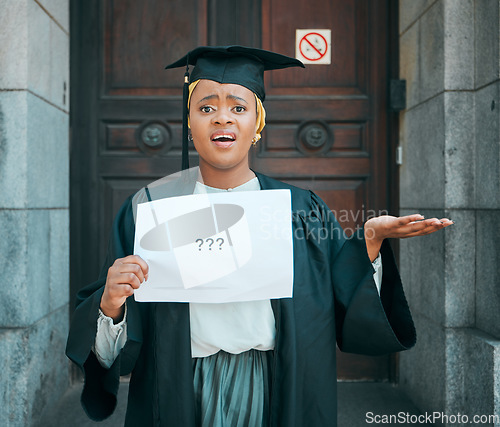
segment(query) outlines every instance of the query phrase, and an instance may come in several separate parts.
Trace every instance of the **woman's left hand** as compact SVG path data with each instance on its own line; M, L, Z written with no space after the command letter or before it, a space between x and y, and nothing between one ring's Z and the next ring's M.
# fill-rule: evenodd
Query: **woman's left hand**
M434 232L453 224L453 222L447 218L437 219L438 218L425 219L420 213L401 217L396 217L387 215L371 218L365 223L364 230L368 254L372 262L377 257L383 240L387 238L406 238L426 235Z

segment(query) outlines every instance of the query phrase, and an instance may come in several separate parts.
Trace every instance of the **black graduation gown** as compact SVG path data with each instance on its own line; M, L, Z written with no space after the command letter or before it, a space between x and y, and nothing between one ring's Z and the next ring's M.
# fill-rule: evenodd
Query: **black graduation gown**
M294 187L257 173L261 189L290 189L292 197L294 272L293 298L271 300L277 327L271 394L271 426L335 426L337 414L336 401L336 342L342 351L371 355L379 355L408 349L415 344L416 334L392 252L387 242L382 245L383 277L380 298L373 279L374 270L367 254L363 228L347 239L334 216L324 202L314 193ZM77 293L77 306L71 324L66 353L84 372L85 380L81 401L88 416L96 421L110 416L115 408L120 375L131 374L125 426L194 426L194 399L189 317L189 303L137 303L132 297L127 299L127 325L128 339L120 354L109 370L102 368L91 349L95 339L99 306L108 268L115 260L133 253L134 219L131 197L122 206L114 222L107 259L98 280ZM178 194L192 194L196 180L194 176L175 183Z

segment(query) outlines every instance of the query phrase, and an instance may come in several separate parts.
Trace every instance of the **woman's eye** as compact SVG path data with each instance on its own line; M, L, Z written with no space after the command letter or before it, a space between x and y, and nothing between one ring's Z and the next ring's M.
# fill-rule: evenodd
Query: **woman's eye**
M239 113L243 112L247 109L245 107L241 106L236 106L235 109L236 112Z
M204 113L209 113L213 111L213 108L209 106L204 106L200 108L200 112L201 111Z

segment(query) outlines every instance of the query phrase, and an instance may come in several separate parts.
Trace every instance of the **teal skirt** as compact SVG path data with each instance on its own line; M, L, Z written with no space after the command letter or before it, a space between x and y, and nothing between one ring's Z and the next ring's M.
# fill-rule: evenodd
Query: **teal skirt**
M221 351L208 357L193 359L194 377L194 385L196 404L196 416L197 426L206 427L267 427L269 419L269 407L271 382L271 367L273 356L273 351L260 351L252 350L239 354L232 354Z

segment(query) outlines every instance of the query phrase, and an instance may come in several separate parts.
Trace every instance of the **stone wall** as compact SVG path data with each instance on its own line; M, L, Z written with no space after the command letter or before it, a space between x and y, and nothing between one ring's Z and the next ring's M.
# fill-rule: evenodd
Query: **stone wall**
M1 289L0 310L0 420L0 426L27 426L35 424L45 408L57 401L67 388L69 381L69 365L64 353L68 328L69 274L69 78L69 15L68 0L0 0L0 260Z
M400 143L403 148L403 164L400 169L400 214L421 213L428 217L450 217L456 225L434 235L401 241L401 271L416 323L418 336L417 346L400 357L400 384L422 411L436 411L451 415L500 415L500 224L500 142L499 127L500 109L499 0L400 0L400 77L407 80L407 109L400 116ZM461 425L456 423L438 421L437 425Z

